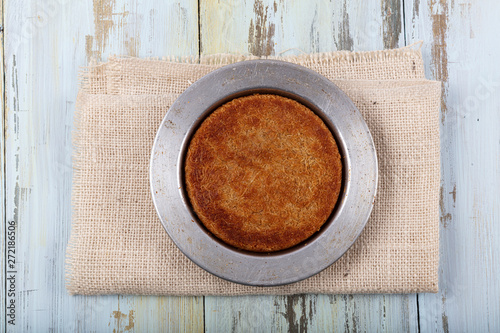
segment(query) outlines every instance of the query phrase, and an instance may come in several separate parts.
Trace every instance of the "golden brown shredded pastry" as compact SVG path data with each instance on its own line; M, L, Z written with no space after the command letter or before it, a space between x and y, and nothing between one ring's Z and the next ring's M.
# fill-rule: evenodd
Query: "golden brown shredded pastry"
M235 99L221 106L205 119L190 142L185 163L185 179L188 195L194 210L207 229L222 241L241 249L259 252L271 252L289 248L305 240L318 231L332 212L340 192L342 176L341 158L334 137L321 119L308 108L294 100L276 95L253 95Z

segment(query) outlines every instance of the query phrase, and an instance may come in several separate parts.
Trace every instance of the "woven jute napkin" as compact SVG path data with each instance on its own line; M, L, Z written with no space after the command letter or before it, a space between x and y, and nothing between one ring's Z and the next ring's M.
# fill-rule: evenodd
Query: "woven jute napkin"
M149 189L148 170L150 154L154 137L162 119L175 99L193 82L222 65L251 58L242 56L218 55L176 62L172 59L152 60L111 57L107 63L92 65L82 71L82 82L78 97L74 136L73 223L67 254L67 288L71 294L128 294L215 295L327 293L389 293L436 292L438 287L438 215L440 170L438 117L440 101L440 82L425 80L421 52L410 47L396 50L352 53L339 52L280 58L312 69L332 80L352 99L366 120L375 141L379 164L379 186L373 212L362 234L345 255L333 265L319 274L298 283L277 287L249 287L225 281L206 272L193 263L180 252L167 235L156 214Z

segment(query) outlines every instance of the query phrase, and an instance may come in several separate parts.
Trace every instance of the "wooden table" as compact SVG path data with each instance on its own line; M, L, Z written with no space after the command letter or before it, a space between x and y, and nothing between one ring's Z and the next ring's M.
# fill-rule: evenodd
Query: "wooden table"
M170 1L136 0L3 0L2 31L2 95L1 190L2 234L15 229L15 244L2 236L2 271L15 270L15 298L1 303L0 331L36 332L53 331L72 332L180 331L245 332L254 329L258 331L428 331L498 332L500 328L500 125L499 2L495 0L472 1L468 0L294 1L251 0L243 1L174 0ZM442 160L439 293L399 295L319 295L232 297L142 297L138 296L72 297L67 294L64 284L65 251L71 227L72 148L71 137L79 70L92 56L104 61L111 53L143 57L194 56L224 52L263 55L281 55L339 50L376 50L407 45L422 39L427 77L443 81L441 128ZM3 293L10 292L12 279L10 274L2 274ZM11 311L10 300L15 299L15 326L8 323ZM9 245L15 248L15 265L10 270L9 253Z

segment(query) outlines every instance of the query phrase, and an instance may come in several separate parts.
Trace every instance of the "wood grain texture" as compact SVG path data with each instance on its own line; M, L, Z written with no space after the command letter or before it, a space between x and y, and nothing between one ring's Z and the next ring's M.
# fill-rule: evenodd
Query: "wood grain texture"
M98 1L88 2L59 0L47 1L24 0L20 1L4 1L5 23L6 108L4 113L6 125L6 220L17 222L16 326L7 325L8 331L84 331L137 331L173 330L199 331L203 329L203 298L151 297L116 296L110 297L70 297L65 290L64 275L65 250L69 236L71 221L72 154L71 135L78 82L77 77L79 67L86 65L92 55L103 60L111 53L142 56L198 55L197 1L176 1L159 5L154 1Z
M294 54L343 50L371 50L403 46L404 42L402 14L402 2L386 1L379 3L356 1L331 2L322 0L303 2L268 1L258 0L242 3L235 1L222 0L218 1L201 1L200 18L201 54L208 54L225 52L232 53L261 55ZM227 331L243 332L252 331L394 331L417 331L418 326L416 300L416 295L402 296L359 295L351 296L300 295L296 296L279 296L205 297L205 326L208 332ZM387 318L387 309L391 310Z
M258 0L239 2L231 0L201 0L199 13L197 0L180 0L169 2L129 0L95 0L88 2L61 0L3 0L2 13L2 74L5 66L2 100L3 122L0 145L2 216L2 237L8 220L17 222L16 326L7 326L8 331L194 331L278 331L500 331L500 289L498 260L500 245L499 213L500 201L500 73L496 56L499 50L498 21L499 3L495 0L474 1L432 0L382 0L377 2L316 0L307 2ZM71 137L78 68L87 64L90 58L105 60L110 53L143 57L198 55L224 52L263 55L294 54L340 50L373 50L400 46L424 39L423 53L428 77L443 81L441 138L442 150L442 175L440 292L435 294L407 295L338 295L207 297L137 297L133 296L69 297L64 287L65 248L69 237L71 213L72 150ZM5 238L1 237L2 263L5 268ZM5 294L5 277L3 273L0 282ZM0 330L4 330L6 322L2 314ZM1 313L5 315L5 304L0 302Z
M404 40L402 14L402 1L384 1L378 2L355 0L330 1L326 0L300 1L255 0L242 2L233 0L207 0L200 3L200 24L201 54L225 53L223 52L245 54L249 53L260 56L332 51L337 50L352 50L357 51L382 49L386 47L392 48L404 46Z
M396 332L400 331L409 332L417 332L417 309L414 295L299 295L295 296L249 296L227 297L205 297L205 324L207 332L301 332L311 331L316 332Z
M441 193L440 262L439 294L419 294L420 329L424 332L436 331L449 332L500 332L500 269L499 265L500 241L499 217L500 197L500 73L497 59L499 51L498 18L500 3L494 0L476 1L405 1L407 41L424 40L423 53L428 77L443 81L441 129L441 168L442 176Z

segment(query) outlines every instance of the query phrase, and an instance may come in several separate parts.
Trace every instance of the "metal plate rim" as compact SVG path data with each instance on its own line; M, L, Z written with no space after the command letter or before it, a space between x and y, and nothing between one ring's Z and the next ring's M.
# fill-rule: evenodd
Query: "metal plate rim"
M150 163L150 184L154 205L163 226L174 243L186 256L203 269L219 277L233 282L254 286L276 286L300 281L318 273L337 261L350 247L361 233L370 215L376 194L378 179L378 163L372 136L361 114L350 99L332 82L315 72L299 65L277 60L252 60L224 66L206 75L187 88L172 105L162 121L153 144ZM223 245L199 227L194 214L188 209L186 199L182 191L182 153L194 129L213 105L233 94L266 89L275 90L296 96L317 107L336 132L336 141L345 147L344 166L349 168L344 183L345 191L342 195L342 201L328 227L312 241L293 250L267 256L246 253Z

